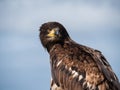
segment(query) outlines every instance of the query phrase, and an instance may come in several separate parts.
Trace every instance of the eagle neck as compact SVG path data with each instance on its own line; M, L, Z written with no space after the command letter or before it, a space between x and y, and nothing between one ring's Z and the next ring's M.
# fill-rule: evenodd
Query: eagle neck
M50 43L47 47L47 49L48 53L52 51L56 48L57 45L62 45L64 43L62 42L56 42L54 43Z
M64 47L64 44L67 44L65 43L72 40L69 38L67 38L62 41L57 42L52 44L51 42L51 46L50 44L47 48L48 53L54 50L54 49L60 47L58 48L62 47L60 48Z

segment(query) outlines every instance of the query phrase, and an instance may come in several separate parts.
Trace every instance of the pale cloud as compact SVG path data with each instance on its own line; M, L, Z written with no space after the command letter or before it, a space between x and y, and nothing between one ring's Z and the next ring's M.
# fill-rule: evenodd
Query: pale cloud
M80 28L86 30L90 29L91 30L98 30L96 29L102 27L111 28L120 28L120 24L119 26L120 20L120 11L112 5L111 4L112 1L102 1L98 3L96 2L76 1L79 3L76 3L72 1L68 2L69 1L62 1L58 3L53 0L54 1L46 0L35 0L37 1L32 0L28 1L29 0L20 0L22 1L16 0L17 1L13 0L12 1L4 2L2 2L2 6L1 6L3 9L0 22L1 28L5 29L21 31L27 31L31 32L33 28L39 28L40 24L41 24L48 21L58 21L62 23L67 27L72 28L76 28L73 30L77 30Z

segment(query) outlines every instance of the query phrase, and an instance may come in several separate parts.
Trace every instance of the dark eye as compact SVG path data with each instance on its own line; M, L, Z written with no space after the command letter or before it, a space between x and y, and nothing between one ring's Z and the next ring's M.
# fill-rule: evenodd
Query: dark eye
M59 31L57 29L55 34L58 35L59 33Z
M59 33L59 28L57 27L58 28L54 28L56 32L56 35L60 34Z

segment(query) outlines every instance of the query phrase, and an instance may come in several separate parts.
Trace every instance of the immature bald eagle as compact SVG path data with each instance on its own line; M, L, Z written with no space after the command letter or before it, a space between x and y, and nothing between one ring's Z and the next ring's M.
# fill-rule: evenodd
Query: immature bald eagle
M47 50L50 55L51 73L52 75L51 90L120 90L120 86L119 81L112 69L110 65L105 58L101 53L101 52L92 48L78 44L79 43L76 43L71 39L66 30L60 23L56 22L50 22L43 24L40 28L40 39L42 44Z

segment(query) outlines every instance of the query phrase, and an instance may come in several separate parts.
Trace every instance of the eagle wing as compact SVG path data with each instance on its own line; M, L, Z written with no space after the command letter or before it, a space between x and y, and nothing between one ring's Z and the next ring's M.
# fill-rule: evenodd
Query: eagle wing
M101 53L100 51L96 50L93 49L88 47L76 44L70 44L70 42L65 45L64 44L64 48L59 45L54 46L54 47L50 52L51 64L51 68L52 76L53 80L51 85L56 85L56 89L50 89L53 90L118 90L120 89L119 82L116 76L112 70L111 67L107 61Z

